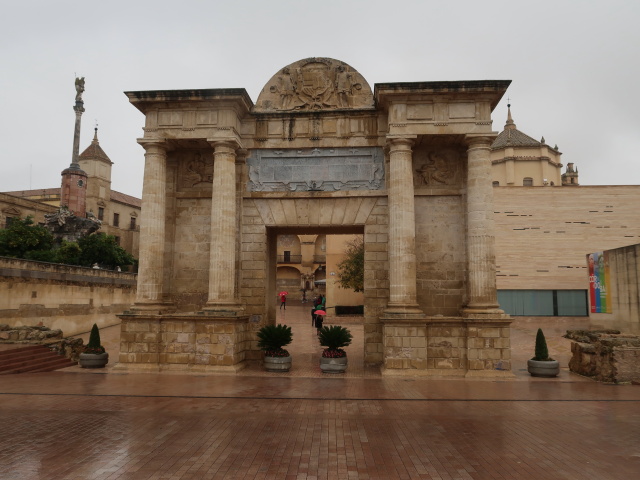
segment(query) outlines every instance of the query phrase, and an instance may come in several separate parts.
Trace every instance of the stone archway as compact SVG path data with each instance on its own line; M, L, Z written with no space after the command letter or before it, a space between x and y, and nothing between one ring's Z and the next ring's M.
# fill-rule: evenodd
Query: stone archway
M146 115L144 138L138 141L146 149L140 241L141 253L136 304L123 318L122 363L134 367L237 370L256 349L254 330L272 317L268 299L274 287L275 232L315 233L354 229L364 233L366 270L365 287L365 347L368 363L383 364L385 374L508 375L510 370L509 319L498 307L496 289L490 146L497 133L491 130L491 113L511 82L502 80L376 84L374 90L352 66L331 58L306 58L280 69L266 84L254 105L244 89L222 89L126 92L131 102Z
M245 287L246 314L259 316L258 322L275 322L277 312L273 302L268 301L276 294L275 272L277 255L276 237L280 234L317 234L364 234L365 242L365 271L370 278L365 284L364 341L364 358L366 364L381 364L383 357L381 315L386 305L388 295L387 264L387 219L386 198L369 195L352 198L330 195L311 199L302 197L291 199L256 198L244 199L242 224L243 232L253 232L243 236L242 252L254 252L241 258L252 258L251 264L244 263L240 281L241 289ZM265 288L264 296L255 295L263 284ZM295 217L287 217L284 212L298 212ZM251 359L256 354L250 354Z

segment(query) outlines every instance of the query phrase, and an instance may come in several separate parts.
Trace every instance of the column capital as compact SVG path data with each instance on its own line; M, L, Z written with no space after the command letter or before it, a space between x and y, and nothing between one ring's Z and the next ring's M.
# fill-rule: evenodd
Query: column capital
M391 136L387 136L387 148L395 150L410 150L415 143L416 138L417 140L417 135L412 136L397 136L399 137Z
M160 139L146 138L140 138L136 141L147 151L153 148L161 149L166 152L168 145L164 138Z
M477 134L466 134L464 140L469 148L490 148L495 139L497 135Z
M242 145L239 139L235 136L229 136L227 135L223 136L219 136L215 135L214 137L208 138L206 140L214 149L227 147L225 148L233 149L234 152L242 148Z

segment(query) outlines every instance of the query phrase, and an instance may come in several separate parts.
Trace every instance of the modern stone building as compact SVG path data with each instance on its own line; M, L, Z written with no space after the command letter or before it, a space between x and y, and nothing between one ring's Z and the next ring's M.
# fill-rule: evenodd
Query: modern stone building
M254 105L244 89L223 89L126 92L131 103L145 115L144 137L138 140L145 150L140 269L136 304L122 318L121 369L239 370L247 359L259 357L254 332L260 325L275 321L277 235L363 234L365 246L365 362L381 365L386 374L510 375L509 317L498 308L496 289L491 146L498 134L492 130L491 113L511 82L499 80L376 84L374 90L356 70L339 60L309 57L281 69L268 81Z

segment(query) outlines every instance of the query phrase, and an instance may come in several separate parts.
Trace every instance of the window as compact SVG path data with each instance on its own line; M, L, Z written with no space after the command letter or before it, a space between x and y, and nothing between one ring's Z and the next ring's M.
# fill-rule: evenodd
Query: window
M500 185L499 182L500 181L493 181L492 184L493 187L496 187Z
M119 215L118 213L114 213L113 216L113 226L118 227L119 225Z
M104 219L104 209L103 207L99 207L98 210L98 219L101 221L105 220Z
M290 263L291 261L291 252L289 251L284 251L284 262L286 263Z
M136 228L136 217L130 217L130 228L131 230L135 230Z
M530 177L525 177L523 180L523 186L533 186L533 179Z
M120 238L119 236L115 236L115 241L117 245L120 245Z
M17 217L12 217L8 216L7 215L6 220L5 228L9 228L12 223L16 218Z

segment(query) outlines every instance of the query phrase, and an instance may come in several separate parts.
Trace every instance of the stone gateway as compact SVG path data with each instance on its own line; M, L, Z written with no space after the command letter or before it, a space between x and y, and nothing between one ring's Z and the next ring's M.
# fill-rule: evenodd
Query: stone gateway
M255 105L244 89L218 89L126 92L131 103L145 115L144 136L138 141L146 150L140 240L140 263L136 303L122 317L120 369L151 370L238 371L247 360L260 358L255 332L263 324L275 322L276 266L277 235L355 233L365 235L364 354L366 363L380 365L384 374L491 376L510 376L510 317L500 310L496 295L493 207L490 147L498 132L492 131L491 113L511 82L496 80L375 84L374 90L352 66L330 58L306 58L280 69L265 85Z

